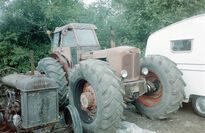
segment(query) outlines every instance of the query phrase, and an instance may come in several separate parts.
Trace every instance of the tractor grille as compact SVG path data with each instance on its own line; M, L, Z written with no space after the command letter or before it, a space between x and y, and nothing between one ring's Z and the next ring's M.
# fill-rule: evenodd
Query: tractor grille
M140 52L136 50L134 51L130 50L128 54L124 56L122 60L123 60L122 68L123 70L127 70L128 74L128 76L124 79L127 80L134 80L134 79L138 80L140 75Z

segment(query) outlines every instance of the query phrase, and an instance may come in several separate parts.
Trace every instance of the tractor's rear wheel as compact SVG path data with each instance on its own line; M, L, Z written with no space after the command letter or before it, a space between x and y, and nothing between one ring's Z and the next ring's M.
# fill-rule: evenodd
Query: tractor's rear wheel
M57 84L58 92L59 104L60 108L62 108L63 110L63 108L67 103L67 101L66 96L68 91L67 87L68 81L66 79L66 74L63 69L62 67L56 59L49 57L47 57L42 59L38 62L38 66L37 69L41 74L45 74L46 76L55 80Z
M147 75L145 77L147 84L147 88L151 90L151 91L139 97L134 103L138 111L142 114L146 115L148 118L153 119L162 119L166 118L172 113L177 111L180 107L184 98L184 86L185 86L184 82L182 78L182 74L177 68L175 64L167 58L159 55L152 55L143 58L141 64L141 70L142 68L146 68L149 70Z
M82 122L83 128L85 132L108 133L115 133L117 128L118 128L123 114L123 96L124 92L121 88L121 84L119 79L111 69L107 62L102 61L98 60L88 59L90 60L83 61L76 65L72 73L70 80L70 84L71 94L69 97L70 104L74 104L79 112Z

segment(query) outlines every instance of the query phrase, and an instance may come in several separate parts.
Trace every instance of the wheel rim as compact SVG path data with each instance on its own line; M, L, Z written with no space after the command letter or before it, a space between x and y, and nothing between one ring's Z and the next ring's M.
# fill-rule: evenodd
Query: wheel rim
M91 123L95 120L97 113L97 101L95 93L93 88L86 80L82 79L77 82L75 92L73 93L74 95L74 102L76 107L79 112L81 119L86 123Z
M202 114L205 114L205 97L198 97L196 100L196 107L198 111Z
M152 90L155 90L151 93L147 93L139 97L138 100L144 105L149 107L156 106L158 103L159 105L160 99L161 101L162 95L163 87L161 82L159 78L154 72L150 71L149 72L145 77L147 84L148 88L149 87L155 88Z

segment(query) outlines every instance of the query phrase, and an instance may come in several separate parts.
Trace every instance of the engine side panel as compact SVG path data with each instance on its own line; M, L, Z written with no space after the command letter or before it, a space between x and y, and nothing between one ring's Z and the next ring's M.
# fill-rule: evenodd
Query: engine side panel
M120 77L122 76L120 74L121 70L126 70L128 73L128 77L123 80L126 81L131 81L138 80L140 76L140 50L137 48L129 46L119 46L121 47L117 47L109 49L102 50L96 51L85 52L81 54L81 60L90 59L105 59L116 72L117 76Z

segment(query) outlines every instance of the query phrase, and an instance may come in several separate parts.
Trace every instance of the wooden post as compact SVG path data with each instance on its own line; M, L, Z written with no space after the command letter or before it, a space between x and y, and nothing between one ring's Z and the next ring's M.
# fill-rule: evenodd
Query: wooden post
M34 75L34 51L32 50L30 51L30 55L31 69L31 74Z
M110 28L110 42L111 48L115 47L115 43L114 34L114 30L112 29L112 25Z

